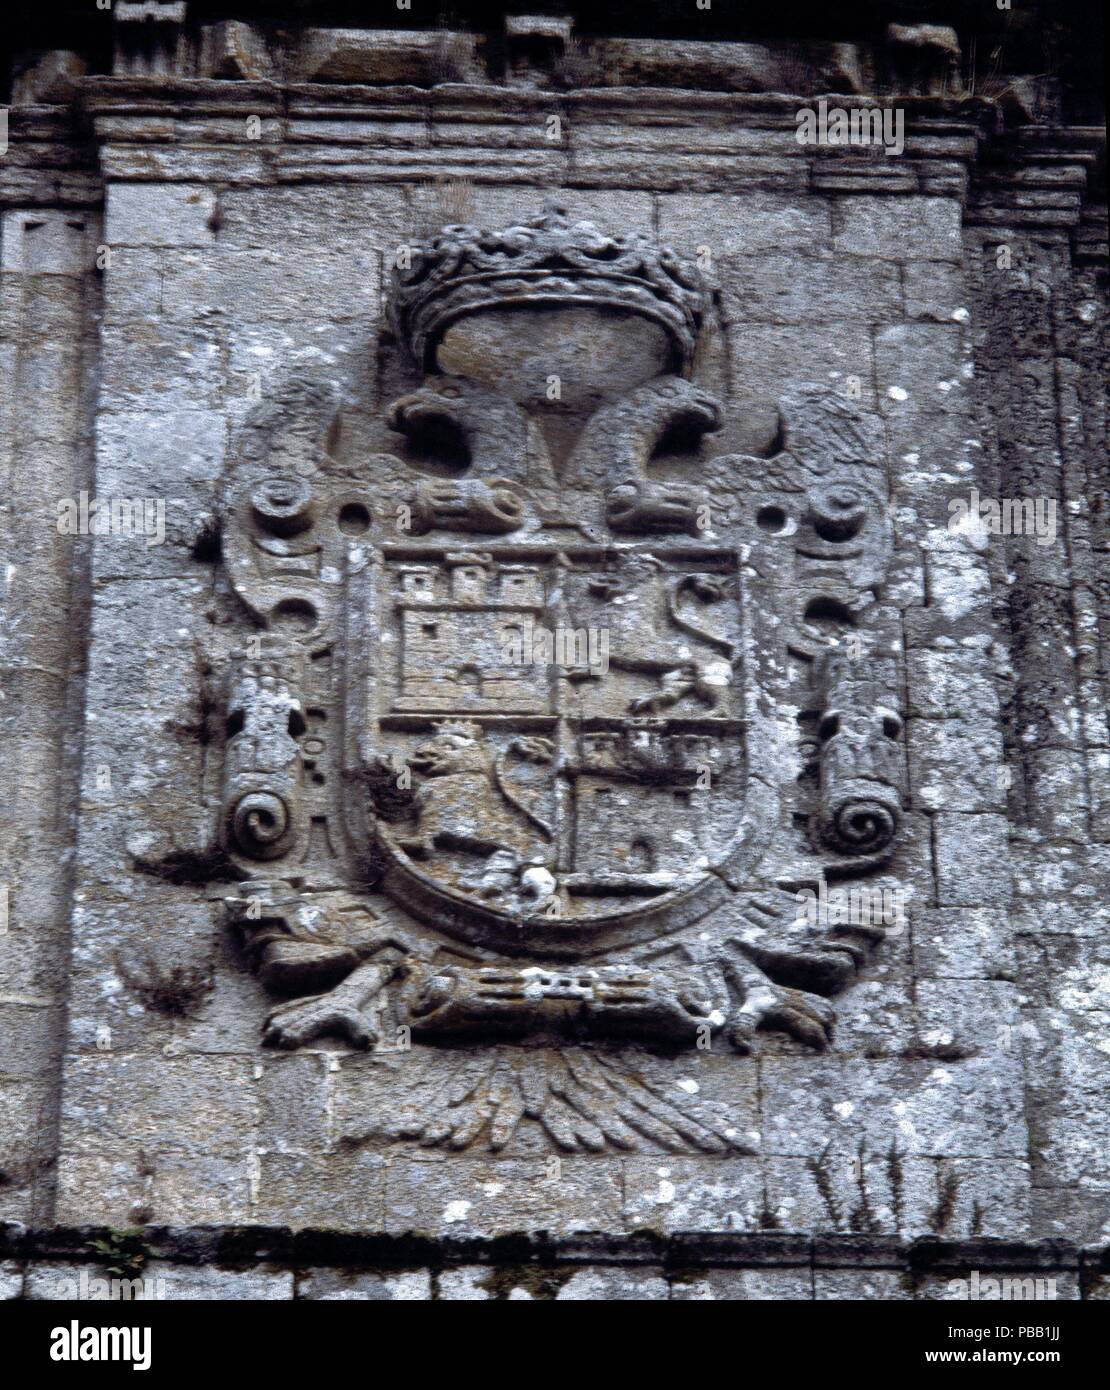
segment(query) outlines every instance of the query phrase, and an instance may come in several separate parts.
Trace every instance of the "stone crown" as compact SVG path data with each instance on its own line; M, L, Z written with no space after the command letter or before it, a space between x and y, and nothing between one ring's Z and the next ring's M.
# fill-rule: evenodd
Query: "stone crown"
M552 207L540 216L497 232L466 225L447 225L430 240L414 247L409 268L396 269L389 308L396 333L423 366L432 367L431 355L443 334L455 320L484 310L525 305L570 307L586 305L637 312L659 323L669 335L680 367L689 365L709 302L708 288L697 270L669 248L638 232L612 237L585 220L570 223L562 207Z

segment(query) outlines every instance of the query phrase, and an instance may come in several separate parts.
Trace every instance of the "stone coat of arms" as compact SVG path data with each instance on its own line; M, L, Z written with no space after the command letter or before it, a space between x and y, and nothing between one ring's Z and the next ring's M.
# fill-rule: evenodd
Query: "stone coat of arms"
M226 717L217 835L243 880L227 901L229 919L266 988L283 997L264 1025L267 1043L293 1048L330 1035L358 1047L442 1049L456 1060L435 1103L411 1104L399 1080L394 1133L430 1144L505 1146L526 1119L560 1149L663 1146L723 1153L741 1141L719 1117L658 1084L671 1057L686 1047L749 1052L767 1028L823 1048L835 1022L829 998L853 980L875 932L799 919L796 894L771 864L776 837L788 822L831 876L868 874L891 855L901 810L901 754L892 660L859 651L889 548L882 446L874 422L828 388L805 388L781 400L781 435L768 455L712 454L705 441L722 428L721 405L698 380L715 304L699 272L644 235L610 236L555 211L499 233L451 225L407 256L391 287L394 350L418 364L424 380L387 407L397 450L360 456L342 448L339 402L312 384L297 384L250 416L225 473L223 527L224 573L246 611L220 672Z

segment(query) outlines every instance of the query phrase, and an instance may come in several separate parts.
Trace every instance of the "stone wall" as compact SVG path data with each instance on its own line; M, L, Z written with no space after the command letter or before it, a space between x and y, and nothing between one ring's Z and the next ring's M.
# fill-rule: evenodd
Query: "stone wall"
M160 1300L589 1301L749 1301L878 1300L885 1301L1103 1301L1108 1295L1105 1252L1056 1241L955 1240L924 1237L911 1241L889 1236L676 1232L666 1236L644 1231L625 1238L589 1235L557 1239L523 1236L498 1239L342 1237L316 1230L291 1231L253 1227L236 1229L118 1231L70 1227L34 1237L7 1232L0 1275L5 1296L45 1300L79 1296L103 1300L120 1299L111 1282L134 1281L132 1299Z
M48 54L13 88L9 149L1 164L4 358L2 547L7 578L0 652L6 934L0 937L0 1214L33 1227L293 1227L442 1239L656 1231L617 1260L549 1253L543 1293L513 1294L512 1259L421 1259L397 1275L255 1251L250 1273L207 1273L200 1254L181 1278L260 1296L495 1296L625 1297L935 1297L935 1279L896 1238L1053 1240L1069 1297L1079 1297L1080 1247L1110 1230L1110 1141L1102 1098L1107 1084L1108 651L1104 153L1098 130L952 89L940 46L908 77L905 48L823 44L786 64L775 45L713 44L689 60L645 39L576 70L559 33L506 40L517 59L494 81L474 37L312 31L278 46L238 21L137 40L121 13L112 75ZM721 432L672 461L674 478L692 483L709 456L738 456L754 478L780 453L789 400L819 387L875 430L892 552L859 626L894 675L902 804L897 844L865 881L906 908L839 998L831 1046L769 1021L748 1055L689 1047L655 1083L696 1097L728 1131L722 1152L645 1136L632 1145L557 1142L536 1123L494 1150L461 1129L419 1146L382 1129L403 1100L433 1100L460 1055L425 1045L360 1049L325 1034L286 1054L260 1043L271 1000L227 902L270 873L325 911L347 911L339 767L320 761L295 862L252 867L219 833L227 669L249 631L233 571L228 483L253 431L300 420L387 531L393 504L389 404L421 383L386 312L398 254L449 223L517 227L555 203L607 233L670 245L716 288L691 375L722 403ZM767 758L781 770L760 871L727 886L725 911L748 911L762 893L839 882L837 858L813 839L816 649L853 624L818 604L767 686ZM844 108L897 107L906 122L901 154L799 144L796 114L825 90ZM81 495L164 502L165 540L58 533L58 501ZM953 504L975 488L983 498L1052 500L1058 528L1051 542L951 525ZM70 1254L31 1250L4 1267L29 1296ZM705 1251L724 1232L747 1232L762 1254L715 1265ZM866 1256L814 1255L822 1239L862 1232L873 1242ZM404 912L373 893L359 910L394 931ZM780 569L770 588L792 602L801 571ZM325 444L313 401L340 411ZM324 744L330 706L307 713Z

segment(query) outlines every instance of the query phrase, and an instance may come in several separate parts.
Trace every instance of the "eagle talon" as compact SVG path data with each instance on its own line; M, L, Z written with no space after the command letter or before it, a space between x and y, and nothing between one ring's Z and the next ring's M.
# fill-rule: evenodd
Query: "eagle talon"
M267 1045L285 1048L296 1048L325 1035L340 1036L355 1047L368 1048L376 1041L376 1034L358 1006L324 995L281 1006L267 1017L262 1041Z
M778 986L768 981L749 989L739 1009L730 1021L727 1036L734 1050L745 1055L756 1050L756 1034L760 1031L776 1030L784 1032L797 1041L818 1051L824 1051L831 1044L836 1012L823 998L810 992Z
M286 1048L295 1048L323 1036L340 1036L355 1047L366 1049L374 1045L378 1037L377 1032L364 1011L367 1005L399 971L397 960L379 957L377 961L362 964L329 993L296 1000L277 1006L267 1017L263 1035L264 1044Z

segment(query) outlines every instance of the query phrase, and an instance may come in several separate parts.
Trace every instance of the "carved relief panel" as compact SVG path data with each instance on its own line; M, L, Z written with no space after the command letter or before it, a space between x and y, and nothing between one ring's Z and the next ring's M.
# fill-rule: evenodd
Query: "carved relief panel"
M289 1048L336 1036L354 1047L445 1049L445 1090L420 1105L398 1090L391 1136L502 1149L529 1122L559 1149L641 1146L725 1152L742 1142L725 1121L665 1084L675 1056L687 1047L748 1053L761 1030L780 1029L812 1048L827 1046L835 1020L829 997L852 982L876 932L805 920L773 857L785 823L829 876L865 875L890 858L901 814L902 755L893 661L867 648L868 614L889 553L884 460L875 422L822 387L783 395L781 437L768 457L713 453L707 440L723 426L721 404L695 380L699 346L714 331L712 289L672 251L640 236L611 236L555 212L501 232L447 226L395 276L393 332L425 378L387 410L398 452L352 457L337 449L339 409L326 392L298 383L247 421L224 478L224 562L243 620L222 672L226 741L215 833L243 877L227 913L265 987L283 997L264 1024L264 1042ZM788 684L797 668L808 673L801 698Z

